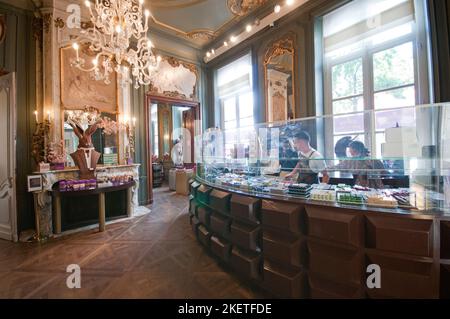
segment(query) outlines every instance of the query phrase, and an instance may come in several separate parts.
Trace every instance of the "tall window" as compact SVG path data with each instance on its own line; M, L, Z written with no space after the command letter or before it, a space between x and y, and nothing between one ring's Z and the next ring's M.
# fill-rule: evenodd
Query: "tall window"
M381 155L381 145L384 141L384 129L397 125L415 126L415 112L410 109L398 112L381 110L386 109L412 106L418 104L428 103L428 83L426 38L425 34L424 11L421 1L407 0L355 0L323 17L323 48L324 52L326 113L336 115L326 134L328 150L342 137L350 135L364 142L372 150L372 154ZM373 118L363 114L367 110L378 110Z
M251 54L247 54L217 71L217 81L216 90L219 102L221 118L221 127L226 130L225 141L225 153L227 157L233 157L236 147L243 148L247 147L249 143L249 135L253 128L254 123L253 108L252 69L252 63Z

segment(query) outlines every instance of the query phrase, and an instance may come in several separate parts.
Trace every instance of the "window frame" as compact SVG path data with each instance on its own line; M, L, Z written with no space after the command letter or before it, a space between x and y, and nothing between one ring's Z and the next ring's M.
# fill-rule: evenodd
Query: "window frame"
M414 75L415 100L416 104L421 104L428 103L428 92L429 88L428 81L428 72L422 69L423 65L427 65L427 53L423 54L424 46L423 35L418 20L412 23L412 33L375 45L363 45L362 49L348 55L334 59L327 58L323 51L322 56L324 69L324 110L326 115L335 115L333 112L333 102L353 97L333 99L332 80L332 70L334 66L349 62L358 59L362 59L363 85L363 93L362 93L364 108L362 112L375 110L375 94L380 92L393 90L402 86L385 89L376 91L374 84L374 74L373 63L375 54L410 42L412 43L413 53ZM376 139L376 135L382 131L376 129L375 116L366 115L364 118L364 139L368 148L372 154L377 154ZM341 134L334 134L334 123L332 120L330 125L325 126L325 143L327 152L326 156L334 159L334 137ZM411 83L403 87L409 87L413 86ZM352 114L350 113L339 113L339 115Z

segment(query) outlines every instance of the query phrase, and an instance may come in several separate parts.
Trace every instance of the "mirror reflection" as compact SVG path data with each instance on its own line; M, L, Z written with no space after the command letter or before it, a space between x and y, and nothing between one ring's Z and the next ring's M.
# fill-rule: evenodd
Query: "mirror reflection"
M92 142L96 150L101 153L101 156L98 163L102 165L118 165L119 161L118 146L118 134L115 132L107 132L110 134L106 134L104 128L99 128L92 136ZM72 127L67 122L67 116L66 114L63 127L64 133L64 139L66 163L66 167L76 167L70 154L76 151L78 147L78 139L74 132ZM101 112L100 117L104 119L108 119L117 122L117 115L112 113ZM88 125L87 123L80 123L80 125L83 129L87 129ZM83 111L85 110L74 110L73 112Z

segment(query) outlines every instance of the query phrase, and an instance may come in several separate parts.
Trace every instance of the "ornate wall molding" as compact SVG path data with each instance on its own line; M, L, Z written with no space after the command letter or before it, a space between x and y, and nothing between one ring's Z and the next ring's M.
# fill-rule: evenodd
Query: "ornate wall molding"
M53 15L52 13L46 13L42 15L43 23L43 28L44 32L48 34L52 25Z
M269 61L275 57L288 53L293 54L295 53L296 37L294 33L290 32L289 33L285 35L281 38L275 41L271 44L270 43L269 47L266 52L264 59L264 65L266 65L271 62Z
M6 20L4 15L0 15L0 45L5 40L7 32Z
M42 51L43 43L43 19L40 17L34 17L33 20L32 24L33 28L33 38L39 43L39 47Z
M152 82L149 87L150 94L173 98L184 99L184 100L189 99L195 101L197 100L197 87L199 80L199 73L196 65L171 57L164 57L154 75Z

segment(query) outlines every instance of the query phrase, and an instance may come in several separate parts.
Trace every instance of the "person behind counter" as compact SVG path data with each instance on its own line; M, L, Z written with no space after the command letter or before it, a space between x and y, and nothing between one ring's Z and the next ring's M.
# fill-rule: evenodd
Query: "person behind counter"
M281 146L279 150L279 162L281 167L281 171L284 172L289 172L293 169L294 169L298 161L298 155L292 147L291 144L288 139L284 139L281 144Z
M376 172L380 173L384 171L385 167L381 161L368 158L370 154L370 152L361 141L354 141L349 144L348 149L351 159L343 160L338 164L328 169L337 170L341 169L343 170L347 170L351 172L356 185L363 187L367 187L379 189L384 188L384 186L380 178L369 178L369 174ZM328 183L328 173L324 179L324 183Z
M319 184L319 178L318 174L322 172L326 175L326 165L322 155L318 151L311 147L310 143L311 139L309 134L305 131L301 131L294 136L294 145L297 151L299 151L299 160L296 165L292 172L285 176L286 179L291 179L298 171L297 183L315 184Z

